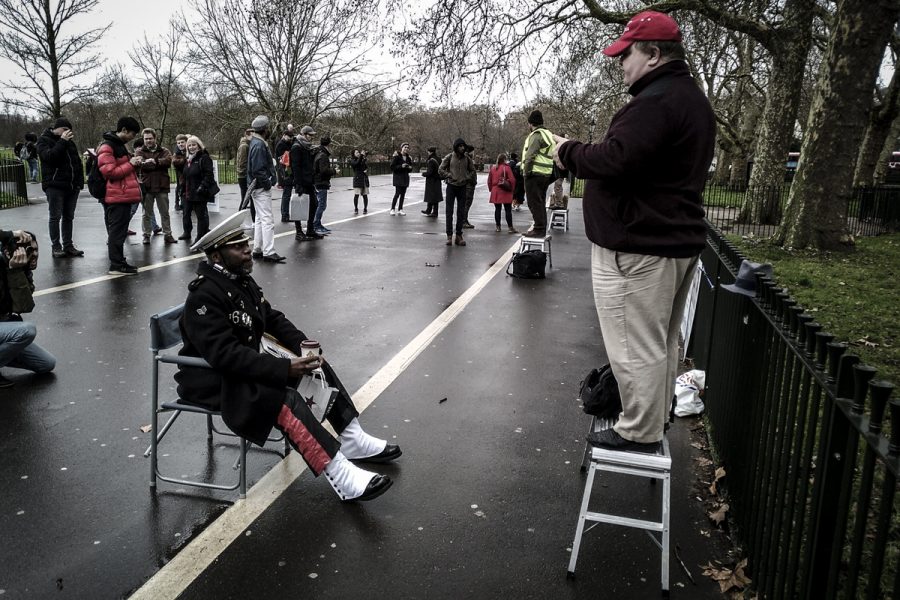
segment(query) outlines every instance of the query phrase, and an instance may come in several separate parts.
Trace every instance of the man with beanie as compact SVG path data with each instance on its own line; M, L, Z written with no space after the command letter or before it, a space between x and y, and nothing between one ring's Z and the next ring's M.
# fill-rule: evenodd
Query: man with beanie
M552 181L553 165L553 154L555 143L552 134L543 127L544 122L541 110L533 110L528 117L528 123L531 131L526 138L523 149L523 157L521 167L524 178L524 186L528 207L532 215L534 224L523 236L527 237L545 237L547 227L546 200L547 191Z
M277 182L273 159L266 140L269 124L269 117L260 114L251 123L252 132L248 150L247 168L248 190L255 208L253 258L262 258L265 262L283 263L285 258L277 254L274 247L274 218L272 212L271 188Z
M338 173L331 165L331 155L330 151L331 139L328 135L321 138L319 151L315 156L313 164L313 178L317 201L317 207L313 221L314 233L320 235L328 235L332 232L322 224L322 218L327 207L327 199L331 178Z
M138 271L136 267L128 263L124 255L124 243L128 235L128 225L132 215L132 206L142 202L141 187L136 173L143 159L131 155L126 145L133 140L141 130L140 124L132 117L123 117L118 120L115 131L110 131L103 134L103 140L97 150L97 162L99 170L106 182L106 189L104 203L104 216L108 234L109 274L136 275Z
M301 130L299 135L295 139L290 151L291 168L293 172L294 190L297 195L306 194L309 199L309 210L306 230L304 234L301 221L295 221L295 227L296 231L295 238L298 242L321 239L325 236L315 232L314 227L315 216L318 208L314 183L313 163L317 150L311 145L317 134L312 126L306 125Z
M604 345L621 394L622 412L613 428L590 434L588 441L597 447L654 453L658 449L675 389L679 328L698 256L705 244L706 230L701 196L714 152L716 121L707 98L697 86L686 63L678 24L666 14L649 11L633 16L621 37L602 52L619 60L632 100L616 113L602 142L591 145L556 137L558 163L586 181L583 204L586 234L592 243L592 284Z
M49 215L49 232L53 258L84 256L84 252L78 249L73 242L73 222L79 193L84 186L84 176L83 165L76 145L73 141L74 135L71 122L67 119L60 117L39 138L36 145L41 165L41 185L47 196Z
M391 478L361 468L352 462L385 463L396 460L402 453L399 447L365 433L359 421L359 414L349 394L329 364L318 352L305 352L301 345L308 337L269 303L260 287L251 276L253 263L247 238L241 228L250 211L244 210L227 219L196 242L191 249L204 251L207 259L197 266L197 278L190 283L180 326L184 343L179 355L206 359L211 368L180 366L176 376L178 396L193 403L221 410L223 419L232 431L256 444L263 445L273 427L280 430L316 476L323 474L342 501L368 501L384 493L392 483ZM321 414L315 414L297 388L300 377L320 372L329 385L337 390L329 406L321 406ZM291 358L278 357L259 351L263 334L270 335L295 356ZM326 420L338 437L328 432L323 425Z
M446 245L452 245L454 241L454 230L456 246L465 246L466 242L463 237L462 232L463 224L467 221L466 202L466 188L475 173L475 166L473 161L466 153L467 144L462 138L458 138L454 143L452 152L444 157L438 170L439 177L447 181L446 196L446 210L445 208L447 238ZM456 224L455 231L453 217L455 205L456 209Z

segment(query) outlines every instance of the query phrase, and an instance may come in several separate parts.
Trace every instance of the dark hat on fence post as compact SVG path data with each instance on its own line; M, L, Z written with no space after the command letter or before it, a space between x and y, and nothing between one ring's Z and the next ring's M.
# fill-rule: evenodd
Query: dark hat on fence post
M532 125L537 126L543 125L544 121L542 113L540 110L533 110L528 117L527 122Z
M756 296L756 291L757 273L764 277L773 275L773 266L768 263L761 264L743 260L740 265L738 273L734 284L728 284L720 286L725 290L751 297Z
M237 212L223 221L195 242L190 248L191 252L201 251L208 253L219 248L224 246L238 244L249 241L244 225L245 221L249 221L250 217L250 209L245 209Z

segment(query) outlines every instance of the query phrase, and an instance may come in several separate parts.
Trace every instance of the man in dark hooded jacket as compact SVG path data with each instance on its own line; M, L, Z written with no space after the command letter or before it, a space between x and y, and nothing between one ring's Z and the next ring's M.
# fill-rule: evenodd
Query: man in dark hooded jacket
M454 230L456 246L466 246L462 233L462 229L467 220L466 201L466 187L475 176L475 166L473 161L466 153L467 144L462 138L458 138L454 143L452 152L445 156L439 168L439 176L447 181L446 202L446 226L447 238L446 245L452 245L454 241ZM455 231L453 221L454 205L456 206L456 224Z
M73 141L74 135L71 122L67 119L60 117L54 122L52 127L46 129L37 141L37 149L41 164L41 185L47 196L49 212L49 231L53 258L84 256L84 252L78 249L73 242L73 222L79 193L84 186L84 176L83 165L77 147Z

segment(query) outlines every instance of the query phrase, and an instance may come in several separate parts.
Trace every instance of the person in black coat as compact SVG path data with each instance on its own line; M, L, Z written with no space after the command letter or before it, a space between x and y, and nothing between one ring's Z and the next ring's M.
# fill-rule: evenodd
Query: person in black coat
M197 239L203 237L209 230L208 203L213 201L218 189L214 176L214 169L212 161L201 140L195 136L189 136L186 145L187 155L183 172L182 186L183 212L183 227L184 233L178 238L184 240L191 240L192 230L191 211L197 215Z
M358 197L362 196L364 205L362 213L367 215L369 183L367 172L368 167L367 163L366 150L354 149L350 161L350 165L354 172L353 182L354 194L353 202L354 206L354 214L358 214Z
M515 177L516 182L513 191L513 202L512 209L518 211L520 206L525 203L524 177L523 177L518 154L514 153L510 154L509 164Z
M76 144L72 141L74 137L71 122L64 118L57 118L51 128L46 129L38 140L36 146L41 165L41 185L46 194L49 208L49 233L52 246L51 251L54 258L83 256L84 252L78 249L73 242L73 223L79 192L83 189L85 181L83 166Z
M350 460L381 463L396 460L402 453L399 447L368 435L362 429L352 400L331 367L317 351L304 352L307 336L266 300L262 290L250 275L254 266L248 240L242 229L243 222L249 218L249 209L233 215L195 243L191 250L204 250L208 259L198 265L197 276L188 286L188 293L180 323L184 343L179 355L206 359L211 368L180 365L176 377L178 396L184 401L221 410L224 421L235 433L262 446L273 427L282 431L316 476L323 473L342 500L367 500L382 494L392 483L390 478L357 467ZM320 369L330 386L338 390L330 406L323 408L324 416L317 418L296 388L302 376L312 374ZM259 351L264 332L273 337L294 356L289 358ZM338 435L336 440L324 427L318 418L326 419Z
M441 181L438 171L440 164L436 154L437 147L430 147L426 163L426 169L421 175L426 178L424 197L424 201L426 204L426 209L421 212L427 216L434 217L438 217L438 204L443 201L443 194L441 186Z
M325 236L316 233L313 223L318 206L314 183L313 163L317 148L312 147L312 142L316 135L315 129L308 125L302 128L300 134L295 139L290 150L290 158L293 177L294 190L297 195L307 194L309 198L309 211L306 232L303 231L302 222L296 220L295 225L296 232L294 239L298 242L321 239Z
M395 188L395 192L391 206L390 215L404 215L403 206L405 195L410 182L409 174L413 167L411 158L409 154L409 144L405 143L401 145L399 152L394 153L391 164L391 168L393 175L393 184Z

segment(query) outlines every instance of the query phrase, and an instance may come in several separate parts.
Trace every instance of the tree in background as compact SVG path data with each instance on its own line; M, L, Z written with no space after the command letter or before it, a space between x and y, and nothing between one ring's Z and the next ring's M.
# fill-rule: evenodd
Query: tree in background
M193 78L207 83L217 95L234 97L249 110L268 114L276 131L287 122L313 123L328 112L344 109L397 85L401 78L379 75L371 71L366 55L375 45L370 36L372 6L355 0L335 0L327 2L296 2L289 0L198 0L193 6L193 18L184 17L181 27L185 39L179 49L179 60L185 61Z
M786 209L783 223L775 240L786 247L803 248L810 246L822 250L834 250L852 246L853 241L846 229L846 211L851 197L855 165L872 106L872 94L886 47L900 17L900 4L895 0L843 0L839 4L828 47L817 82L801 151L801 157Z
M17 79L2 82L9 89L0 93L0 97L9 104L37 111L47 118L57 118L67 105L90 94L93 87L75 82L100 65L100 58L92 52L92 47L106 32L111 25L94 28L78 35L66 36L61 32L74 17L91 13L99 0L26 0L0 0L0 56L15 64L25 81Z

